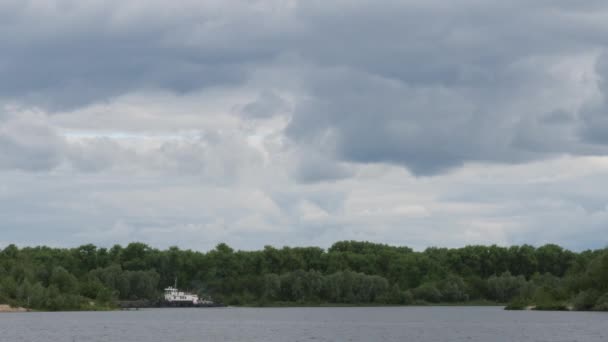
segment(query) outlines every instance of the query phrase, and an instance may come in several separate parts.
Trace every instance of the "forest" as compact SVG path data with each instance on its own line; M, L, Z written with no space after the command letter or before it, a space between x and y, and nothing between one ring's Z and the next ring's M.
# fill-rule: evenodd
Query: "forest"
M608 310L608 249L574 252L552 244L536 247L528 245L507 247L495 246L470 246L452 249L431 247L423 251L368 242L342 241L334 244L327 250L316 247L267 247L256 251L235 250L223 243L208 252L182 250L175 246L162 251L141 243L103 248L90 244L72 248L28 247L6 246L0 253L0 303L37 310L105 310L115 308L118 300L156 300L164 289L178 279L180 289L187 289L207 298L230 305L267 306L313 305L368 305L503 304L512 309L534 308L552 310Z

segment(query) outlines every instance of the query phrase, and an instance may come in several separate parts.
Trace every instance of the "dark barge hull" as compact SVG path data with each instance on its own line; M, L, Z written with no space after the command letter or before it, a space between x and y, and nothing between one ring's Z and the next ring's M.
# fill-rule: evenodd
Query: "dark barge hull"
M202 303L194 304L191 302L178 302L156 301L138 300L136 301L121 301L117 302L117 306L121 309L128 309L151 308L206 308L221 307L225 307L225 305L220 303Z
M191 302L171 302L161 301L157 307L165 308L186 307L206 308L209 307L224 307L225 305L218 303L202 303L194 304Z

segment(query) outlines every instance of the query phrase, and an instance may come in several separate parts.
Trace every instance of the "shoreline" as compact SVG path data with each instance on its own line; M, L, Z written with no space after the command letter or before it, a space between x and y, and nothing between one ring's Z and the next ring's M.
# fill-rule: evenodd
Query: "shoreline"
M396 304L353 304L331 303L308 303L304 304L292 303L273 303L262 305L257 304L243 305L230 305L219 307L204 307L208 308L249 308L253 309L257 308L261 309L266 308L375 308L422 307L505 307L505 304L497 303L443 303L402 305ZM0 304L0 313L13 313L36 312L88 312L111 311L133 311L149 309L163 309L163 307L141 307L121 308L107 308L103 310L90 309L57 311L37 310L33 310L21 307L15 308L5 304ZM187 306L183 308L189 309ZM164 307L165 308L172 308L170 307Z
M500 303L482 302L474 303L428 303L406 304L384 304L374 303L364 304L366 303L358 304L328 303L304 303L300 304L296 303L280 303L258 304L228 305L229 307L248 308L329 308L333 307L342 308L347 308L351 307L355 308L360 307L385 307L389 308L394 307L504 307L507 305Z
M538 312L542 311L565 312L602 312L591 310L575 310L571 305L558 308L543 308L542 306L530 305L515 309L509 309L507 304L491 302L475 302L461 303L430 303L400 304L381 304L375 303L363 304L325 303L280 303L258 304L230 305L218 307L203 307L206 308L244 308L246 309L283 308L287 309L292 308L409 308L432 308L467 307L489 307L502 308L507 311L533 311ZM0 304L0 313L50 312L88 312L111 311L136 311L150 309L177 308L181 307L158 307L104 308L103 310L95 309L67 310L52 311L42 310L36 310L20 307L12 307L6 304ZM182 308L189 309L187 306Z
M7 304L0 304L0 313L14 313L31 312L31 310L21 307L13 307Z

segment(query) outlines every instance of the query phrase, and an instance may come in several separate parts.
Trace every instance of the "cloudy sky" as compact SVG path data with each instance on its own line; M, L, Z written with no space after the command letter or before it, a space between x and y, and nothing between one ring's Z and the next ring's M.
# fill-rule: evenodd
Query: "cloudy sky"
M138 240L163 248L170 245L206 251L221 241L245 250L267 245L326 246L343 239L366 240L415 247L487 244L557 243L576 250L608 245L608 3L603 0L456 0L330 0L178 0L0 0L0 244L71 246L91 242L103 246Z

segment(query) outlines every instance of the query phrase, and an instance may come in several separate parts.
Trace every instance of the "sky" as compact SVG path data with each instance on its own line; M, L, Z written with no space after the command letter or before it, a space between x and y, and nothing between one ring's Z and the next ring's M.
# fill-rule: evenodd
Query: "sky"
M338 240L363 240L422 249L429 246L458 247L473 244L557 244L576 250L608 246L608 3L603 0L574 1L566 0L381 0L179 0L1 0L0 5L0 244L70 246L92 243L102 246L140 241L161 249L171 246L208 251L221 241L239 249L259 249L266 245L327 247Z

